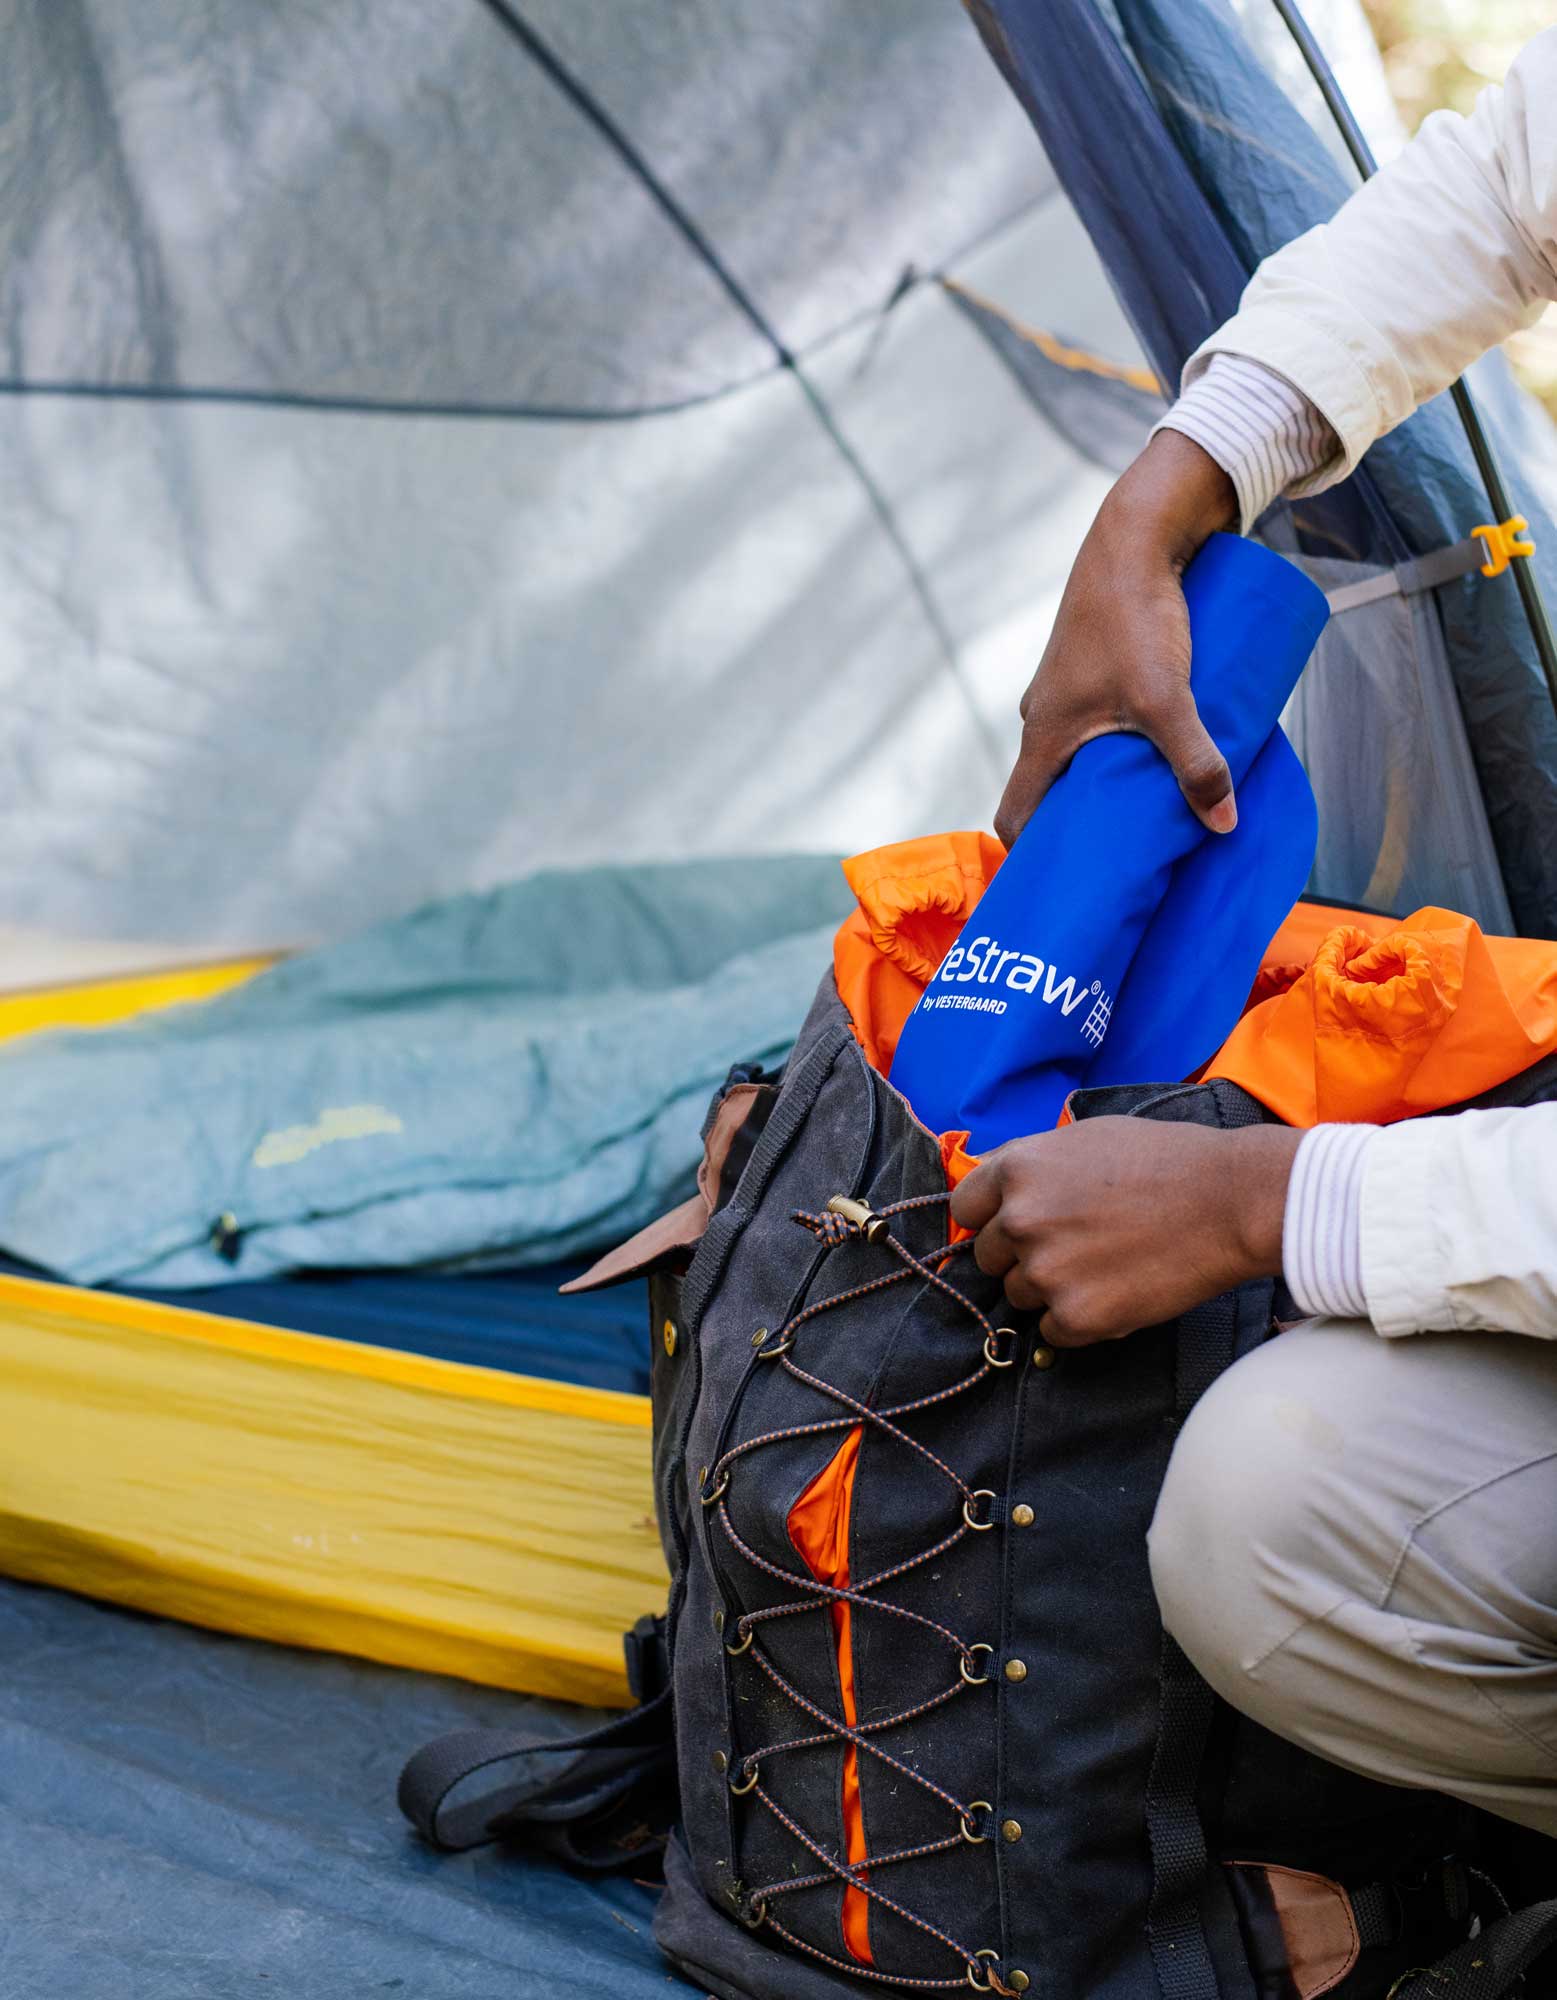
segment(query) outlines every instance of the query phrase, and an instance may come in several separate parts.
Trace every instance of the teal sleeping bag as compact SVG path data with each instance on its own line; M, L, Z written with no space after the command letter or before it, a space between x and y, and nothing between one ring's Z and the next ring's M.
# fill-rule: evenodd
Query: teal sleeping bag
M499 889L442 902L278 966L228 995L112 1029L43 1035L0 1047L0 1251L81 1283L184 1289L308 1268L537 1265L616 1243L691 1193L706 1103L734 1063L782 1063L852 900L835 857L791 856L543 873Z

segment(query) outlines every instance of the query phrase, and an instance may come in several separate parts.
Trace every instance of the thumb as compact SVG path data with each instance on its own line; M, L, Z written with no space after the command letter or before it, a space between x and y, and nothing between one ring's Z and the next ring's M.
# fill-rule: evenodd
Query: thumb
M1188 804L1210 831L1220 834L1230 833L1237 825L1237 810L1229 767L1200 718L1187 685L1146 732L1169 763Z

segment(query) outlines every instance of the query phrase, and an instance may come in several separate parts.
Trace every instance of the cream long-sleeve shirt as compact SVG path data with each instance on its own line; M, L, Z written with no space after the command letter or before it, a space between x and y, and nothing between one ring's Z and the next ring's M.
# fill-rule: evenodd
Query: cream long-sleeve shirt
M1450 384L1473 360L1511 333L1530 324L1557 295L1557 27L1538 35L1516 58L1503 85L1483 92L1469 117L1435 112L1396 159L1352 195L1330 222L1310 230L1264 261L1245 290L1237 312L1188 360L1181 385L1191 395L1218 355L1249 357L1284 379L1329 426L1329 455L1270 493L1318 491L1346 476L1373 442Z
M1469 118L1435 113L1396 160L1356 192L1332 219L1267 258L1248 285L1238 311L1187 363L1180 400L1164 422L1200 442L1233 478L1245 530L1278 494L1316 492L1346 476L1375 440L1448 385L1484 350L1534 319L1557 294L1557 28L1539 35L1516 60L1503 87L1484 92ZM1286 1204L1284 1252L1289 1282L1305 1311L1366 1315L1382 1335L1497 1328L1557 1339L1557 1103L1373 1128L1321 1126L1303 1140Z

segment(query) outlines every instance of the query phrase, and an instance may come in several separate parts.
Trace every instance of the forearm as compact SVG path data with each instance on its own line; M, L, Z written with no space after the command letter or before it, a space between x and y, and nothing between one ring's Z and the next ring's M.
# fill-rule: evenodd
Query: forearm
M1093 534L1117 543L1120 559L1139 558L1145 549L1182 570L1212 533L1237 526L1239 505L1236 484L1217 459L1197 440L1164 422L1152 435L1145 449L1113 487L1103 503Z

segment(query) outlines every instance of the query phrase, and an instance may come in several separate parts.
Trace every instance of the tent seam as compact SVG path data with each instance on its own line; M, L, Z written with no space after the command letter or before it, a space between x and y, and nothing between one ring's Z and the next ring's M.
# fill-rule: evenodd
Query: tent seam
M799 364L799 360L695 220L660 179L633 141L569 70L509 0L477 0L615 149L680 234L724 288L728 297L772 347L781 367L790 373L834 447L859 484L880 527L897 554L993 769L1003 771L998 744L965 676L957 645L922 567L888 499L846 435L825 398Z

